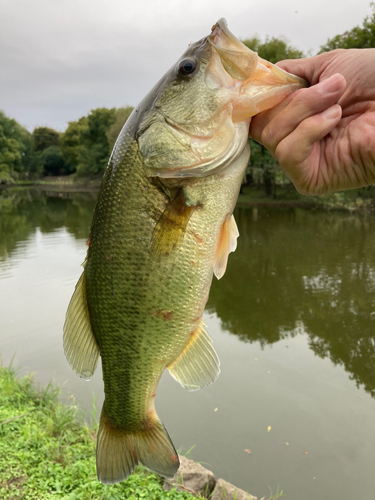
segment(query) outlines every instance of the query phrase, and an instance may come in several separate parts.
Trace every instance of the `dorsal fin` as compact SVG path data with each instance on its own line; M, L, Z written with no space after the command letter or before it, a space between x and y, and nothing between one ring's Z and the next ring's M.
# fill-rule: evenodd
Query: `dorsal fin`
M217 248L215 253L213 265L213 270L215 275L219 280L224 274L226 269L228 258L229 253L235 251L237 246L237 239L239 235L238 229L233 215L228 215L225 220L222 227Z
M191 391L197 390L210 384L215 381L220 372L220 361L212 345L212 340L204 328L203 318L183 350L173 363L168 368L170 374L185 388Z
M182 243L188 222L196 207L187 205L185 195L183 189L180 189L177 194L168 204L161 216L154 229L152 244L152 251L157 255L166 255L176 250Z
M86 278L84 270L76 285L75 290L69 304L64 325L64 329L63 344L66 357L73 370L82 378L89 380L93 374L96 368L100 352L99 347L92 331L86 297Z

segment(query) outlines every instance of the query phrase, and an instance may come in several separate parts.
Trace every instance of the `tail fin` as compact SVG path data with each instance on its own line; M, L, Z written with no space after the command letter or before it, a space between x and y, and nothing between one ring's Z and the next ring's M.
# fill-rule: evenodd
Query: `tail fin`
M162 423L155 413L155 418L149 428L141 431L131 432L115 429L106 416L104 406L101 415L97 441L96 462L98 480L105 484L113 484L125 480L134 470L136 466L140 463L164 477L172 478L179 468L180 462L176 451L167 432Z

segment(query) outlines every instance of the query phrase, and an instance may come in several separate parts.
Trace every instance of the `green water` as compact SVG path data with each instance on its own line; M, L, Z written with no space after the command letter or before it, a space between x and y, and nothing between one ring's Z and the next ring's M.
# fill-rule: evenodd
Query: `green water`
M292 208L238 208L235 214L240 233L236 252L230 255L227 272L220 281L214 281L204 318L221 360L222 374L212 386L193 393L185 392L166 372L161 381L156 400L157 409L177 448L185 451L195 444L191 457L206 464L216 475L260 497L282 488L288 500L353 499L372 500L375 496L375 251L375 216L343 213L329 213ZM103 400L100 368L89 383L77 378L66 363L62 350L62 326L68 302L82 268L95 197L92 193L59 193L30 190L0 191L0 353L6 366L15 353L14 365L35 372L40 382L47 383L52 377L85 408L90 408L94 393L99 409Z

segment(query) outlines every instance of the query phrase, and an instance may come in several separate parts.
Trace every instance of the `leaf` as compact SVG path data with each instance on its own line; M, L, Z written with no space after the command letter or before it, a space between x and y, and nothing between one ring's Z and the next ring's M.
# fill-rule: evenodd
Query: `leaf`
M268 426L267 428L267 432L270 432L271 430L271 426Z

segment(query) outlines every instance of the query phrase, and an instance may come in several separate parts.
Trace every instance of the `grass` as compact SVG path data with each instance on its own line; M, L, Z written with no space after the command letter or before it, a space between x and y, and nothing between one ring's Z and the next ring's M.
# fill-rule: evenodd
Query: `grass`
M280 491L278 485L276 493L273 495L272 496L272 491L270 487L271 493L271 495L268 500L276 500L282 497L285 497L284 493L283 495L283 490ZM266 500L265 497L263 497L259 500Z
M90 427L83 422L75 405L67 406L59 402L59 390L50 385L45 388L38 387L31 376L18 377L14 369L0 366L0 500L42 500L46 499L83 500L118 500L122 499L135 500L190 500L194 498L191 494L174 490L167 492L162 489L163 479L140 466L126 481L116 485L107 486L97 482L95 467L95 443L96 429Z

